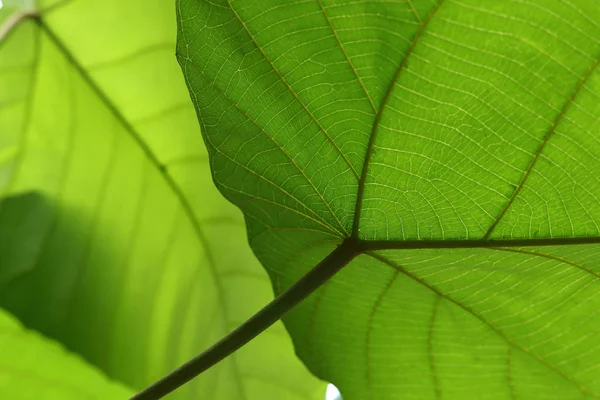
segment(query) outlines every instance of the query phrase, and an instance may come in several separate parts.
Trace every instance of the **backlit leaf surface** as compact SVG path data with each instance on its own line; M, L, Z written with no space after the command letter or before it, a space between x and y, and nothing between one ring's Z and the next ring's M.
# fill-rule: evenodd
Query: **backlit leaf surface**
M321 260L353 232L363 241L387 241L389 247L406 247L363 253L285 319L301 358L317 376L337 384L345 399L584 399L600 397L600 249L598 243L600 216L600 3L594 0L417 0L395 1L318 0L296 1L180 0L178 57L196 106L219 190L245 212L252 247L281 291ZM556 239L583 238L591 244L546 245ZM492 240L522 239L523 246L494 246ZM461 248L441 249L444 240L462 240ZM478 248L469 244L483 241L489 245ZM536 247L526 241L539 239Z

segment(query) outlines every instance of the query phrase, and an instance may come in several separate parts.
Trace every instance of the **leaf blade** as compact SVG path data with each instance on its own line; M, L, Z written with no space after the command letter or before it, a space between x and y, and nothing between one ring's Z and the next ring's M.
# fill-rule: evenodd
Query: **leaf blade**
M3 394L16 399L31 399L35 398L56 399L96 399L105 398L126 399L133 391L119 383L111 381L97 369L87 364L79 357L68 352L55 342L51 341L36 333L26 330L13 316L2 310L0 314L0 345L3 355L0 365L0 390Z
M370 249L398 260L436 262L435 273L446 273L448 283L427 284L425 272L401 280L409 292L405 295L393 283L406 274L384 262L359 257L285 319L302 359L316 375L334 382L348 398L466 398L482 395L500 399L524 397L567 398L598 397L598 382L586 374L600 356L593 345L595 314L576 330L587 345L561 352L569 343L556 329L570 330L569 320L579 312L575 305L587 301L591 314L593 297L578 299L580 293L593 293L594 278L582 268L573 273L575 253L565 258L531 254L596 247L599 186L595 171L598 158L598 74L595 69L600 51L596 20L600 7L592 1L495 2L445 0L423 29L434 4L423 0L403 3L334 1L300 2L283 6L276 1L252 5L243 1L199 2L180 0L179 56L213 161L213 169L219 189L246 214L252 247L282 291L322 258L329 246L325 235L308 236L306 229L320 230L304 218L280 211L287 202L273 192L282 188L291 193L302 190L283 160L272 157L267 147L253 141L254 133L239 114L232 113L210 86L215 85L275 138L283 138L291 157L311 160L308 164L298 163L344 226L349 226L348 208L354 206L352 222L364 252ZM300 119L279 117L292 107L311 107L312 114L327 131L346 128L335 140L362 144L357 152L365 177L363 186L333 179L321 190L322 175L337 176L337 169L317 166L311 159L321 149ZM567 298L555 304L562 294L542 290L531 299L527 271L513 270L501 276L518 287L506 303L488 303L519 323L521 331L507 324L489 326L494 320L488 309L478 317L466 310L482 306L484 292L494 300L493 279L480 274L484 264L492 276L502 269L525 264ZM460 304L447 300L455 289L452 280L470 289ZM379 121L362 106L370 100L378 107L388 104ZM298 94L293 100L283 97L278 78ZM273 190L248 180L249 174L268 178ZM545 301L556 305L539 319L528 313L535 308L540 314ZM304 206L324 215L309 197L298 197ZM406 348L399 339L391 350L385 340L396 337L407 336ZM253 201L255 196L276 204L263 208ZM546 341L543 351L530 341L533 336ZM373 130L378 133L371 146L364 140ZM352 115L333 113L342 104ZM250 172L245 175L233 167L233 161ZM471 330L461 337L460 320ZM543 266L552 265L551 276L544 276ZM333 162L335 156L325 153L320 160ZM452 340L458 344L454 359L451 352ZM578 357L589 366L577 367ZM335 86L347 78L345 89ZM367 89L354 96L356 86ZM366 362L373 354L380 362ZM478 346L469 351L469 340ZM266 57L273 68L264 67Z
M177 75L177 65L173 57L175 27L172 8L164 2L143 14L136 11L148 4L119 4L101 1L41 3L42 17L20 23L1 45L0 64L14 62L13 53L25 58L38 54L41 68L33 74L20 65L16 67L23 75L23 93L35 75L30 115L13 112L0 113L0 124L7 127L11 141L0 138L0 148L16 146L21 158L10 157L0 168L2 199L0 207L0 230L11 245L0 248L0 302L28 325L58 339L107 373L136 388L145 386L209 344L269 299L272 288L247 247L241 215L221 199L212 186L207 158L186 89ZM310 376L292 355L290 343L281 325L275 327L242 353L173 397L185 398L203 395L226 399L280 398L301 399L318 398L325 385ZM17 93L10 76L2 71L2 95ZM211 240L204 248L193 225L199 225ZM255 368L256 354L263 351L272 362ZM211 252L216 271L211 272L207 254ZM34 49L32 35L40 37L40 47ZM13 233L16 225L24 227L16 237ZM181 198L191 204L186 211Z

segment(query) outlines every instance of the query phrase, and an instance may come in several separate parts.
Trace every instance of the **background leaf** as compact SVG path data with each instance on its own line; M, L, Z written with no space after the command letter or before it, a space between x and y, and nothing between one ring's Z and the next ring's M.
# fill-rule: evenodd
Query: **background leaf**
M17 320L4 311L0 311L0 350L2 354L0 361L0 392L3 396L13 399L93 399L126 398L131 395L132 391L119 384L111 382L98 370L86 364L80 357L70 354L59 345L34 332L25 330Z
M245 212L252 247L280 290L289 286L351 235L373 245L285 319L299 354L315 374L339 386L345 399L472 398L501 399L575 399L600 397L600 379L598 248L600 213L599 157L600 101L600 3L592 0L497 1L471 0L409 0L404 2L327 0L298 1L180 0L178 57L197 109L220 191ZM451 246L467 248L442 249L445 240L464 241ZM548 246L557 238L566 243L591 243ZM513 239L522 240L523 247L510 247ZM505 240L499 249L492 240Z
M241 214L220 197L211 181L206 153L191 104L173 54L176 30L173 4L166 2L79 1L39 2L40 18L21 18L2 10L4 21L15 21L0 42L0 191L5 198L0 205L0 305L18 317L27 326L57 340L111 377L139 390L213 343L271 299L272 287L248 248ZM322 399L325 385L312 377L295 357L283 325L277 325L244 350L176 393L173 398L252 399Z

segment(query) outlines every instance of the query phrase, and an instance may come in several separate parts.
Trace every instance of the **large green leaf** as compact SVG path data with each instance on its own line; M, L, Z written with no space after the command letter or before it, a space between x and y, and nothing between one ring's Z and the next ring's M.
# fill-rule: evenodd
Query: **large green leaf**
M18 400L33 399L55 400L112 399L127 398L133 392L119 384L111 382L96 369L86 364L81 358L67 352L60 345L49 340L36 333L25 330L14 317L0 309L0 351L2 355L0 359L0 392L3 398L8 398Z
M178 57L196 106L219 190L245 212L252 247L280 290L287 287L345 240L345 247L363 253L285 319L300 356L315 374L336 384L346 399L545 399L600 398L600 267L599 258L600 188L600 2L593 0L419 0L395 1L315 0L298 1L178 0L179 30Z
M23 15L22 10L4 9L0 53L0 193L10 198L0 203L0 305L16 315L27 326L56 339L110 376L139 390L204 349L250 315L273 296L270 282L248 247L241 214L221 197L212 183L204 147L193 108L174 57L176 28L174 4L169 2L82 0L38 3L41 16ZM282 324L262 335L254 344L179 392L179 398L242 399L321 399L325 388L297 359Z

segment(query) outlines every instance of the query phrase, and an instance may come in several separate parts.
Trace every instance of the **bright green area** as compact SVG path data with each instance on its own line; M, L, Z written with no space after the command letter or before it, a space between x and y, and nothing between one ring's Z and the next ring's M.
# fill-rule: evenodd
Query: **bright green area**
M600 236L600 3L595 0L417 0L395 1L314 0L304 1L180 0L178 56L199 116L219 190L244 211L253 248L280 291L325 257L351 232L356 213L360 174L367 163L358 237L367 240L560 238ZM302 359L316 375L337 385L346 399L588 399L600 397L600 269L598 244L557 247L382 251L360 256L285 319Z
M191 102L175 58L176 17L173 2L80 0L61 2L39 2L40 19L22 18L8 7L2 10L0 20L11 21L0 40L0 279L0 306L16 316L24 325L58 341L112 378L138 391L211 345L273 298L271 282L249 249L242 214L219 195L212 181L206 151ZM277 324L248 346L172 396L179 399L252 400L321 400L326 386L310 374L294 354L292 343L282 324ZM83 385L75 374L55 365L62 382ZM10 381L10 393L28 393L23 381ZM0 363L9 362L12 356L0 350ZM40 355L39 363L51 363Z
M89 365L78 356L68 352L60 345L36 333L24 329L18 321L4 311L0 311L0 349L2 356L0 360L0 392L3 397L17 400L34 399L54 400L109 399L126 399L134 393L130 390L119 384L110 381L96 368Z

